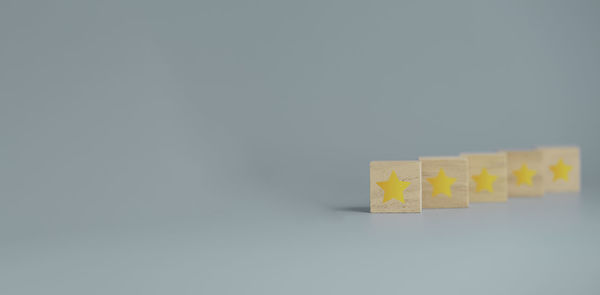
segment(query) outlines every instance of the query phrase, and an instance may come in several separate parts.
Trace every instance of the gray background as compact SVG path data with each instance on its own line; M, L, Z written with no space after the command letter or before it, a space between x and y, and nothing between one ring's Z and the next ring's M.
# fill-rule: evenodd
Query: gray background
M354 294L435 292L468 294L521 293L599 293L600 285L598 176L600 61L600 1L57 1L0 1L0 294L171 294L262 293L281 294L332 293ZM512 199L503 204L473 204L469 209L427 210L420 214L368 215L368 162L372 160L404 160L430 155L451 155L467 151L491 151L503 148L528 148L541 144L577 144L582 147L583 193L574 195L547 195L540 199Z

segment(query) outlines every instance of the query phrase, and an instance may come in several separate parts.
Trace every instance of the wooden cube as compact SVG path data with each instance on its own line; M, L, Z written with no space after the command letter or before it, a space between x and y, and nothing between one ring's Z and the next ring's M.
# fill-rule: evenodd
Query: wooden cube
M579 147L573 146L568 147L540 147L539 150L541 151L543 159L542 169L543 173L544 189L547 192L579 192L580 190L581 177L580 162L580 151Z
M423 208L465 208L469 206L469 192L468 163L467 159L460 157L421 157L422 200Z
M508 197L522 197L543 196L544 192L543 172L542 163L542 153L538 150L523 150L519 151L506 151L507 159Z
M469 198L470 202L506 202L508 197L507 182L507 161L505 153L476 154L462 154L460 155L468 159L469 171Z
M375 161L370 163L370 210L372 213L385 212L422 212L421 186L421 163L418 161Z

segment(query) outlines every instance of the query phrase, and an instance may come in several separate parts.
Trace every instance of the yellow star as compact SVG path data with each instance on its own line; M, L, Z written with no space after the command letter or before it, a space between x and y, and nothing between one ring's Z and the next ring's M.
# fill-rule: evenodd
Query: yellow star
M393 170L388 180L384 182L376 182L384 191L384 197L383 201L384 203L392 199L396 199L403 203L405 203L404 199L403 192L410 184L410 182L400 181L396 174Z
M456 180L456 178L453 178L446 176L445 171L441 167L438 173L438 175L434 178L428 178L427 181L430 182L433 187L433 191L432 196L435 196L441 193L447 195L448 197L452 197L451 186Z
M490 192L494 192L493 187L493 183L497 180L497 176L489 174L486 168L482 168L481 174L472 176L472 177L477 184L476 188L476 192L479 192L483 190L486 190Z
M563 179L567 182L569 180L568 173L572 170L572 166L568 165L565 164L562 159L560 159L557 164L549 167L549 168L554 174L553 181L557 181L559 179Z
M530 186L532 186L532 178L537 172L534 170L529 169L525 163L523 163L520 169L516 170L512 172L517 178L517 185L526 184Z

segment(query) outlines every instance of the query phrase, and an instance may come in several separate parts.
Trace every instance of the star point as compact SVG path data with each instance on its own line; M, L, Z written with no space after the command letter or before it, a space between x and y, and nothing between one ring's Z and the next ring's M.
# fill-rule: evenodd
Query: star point
M567 181L569 180L569 173L572 169L572 166L568 165L564 163L563 159L559 159L558 163L549 167L549 168L554 174L553 181L555 182L560 179Z
M537 173L535 170L529 169L525 163L523 163L520 169L513 171L512 173L516 176L517 180L517 185L519 186L522 184L528 184L526 185L531 186L533 185L532 181L532 177Z
M411 183L399 180L394 170L392 172L388 180L383 182L377 182L377 185L381 187L384 191L384 196L383 203L384 203L392 199L395 199L403 203L405 203L403 192Z
M451 185L456 181L456 178L452 178L447 176L441 167L438 174L435 178L428 178L427 181L430 182L433 187L432 197L433 195L434 197L439 194L444 194L449 197L452 197Z
M476 183L477 184L476 188L476 192L479 192L483 190L487 190L489 192L494 192L493 185L497 178L497 176L489 174L486 168L482 168L481 173L478 175L473 175L472 177L473 179Z

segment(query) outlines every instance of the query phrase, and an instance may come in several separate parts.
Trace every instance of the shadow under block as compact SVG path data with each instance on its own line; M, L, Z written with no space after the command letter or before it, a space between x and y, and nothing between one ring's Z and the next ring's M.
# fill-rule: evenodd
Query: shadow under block
M421 157L422 193L422 204L423 208L465 208L469 206L469 192L468 163L467 159L459 157Z
M538 150L542 152L543 162L542 166L544 185L544 190L547 192L579 192L580 190L581 177L580 162L580 147L572 146L570 147L540 147Z
M508 197L528 197L543 196L544 193L542 153L538 150L524 150L520 151L506 151L507 161Z
M375 161L370 163L370 210L372 213L389 212L422 212L421 186L421 163L418 161Z
M468 159L469 171L469 199L471 203L476 202L506 202L508 198L507 181L507 161L505 153L490 153L488 154L462 154L460 155Z

